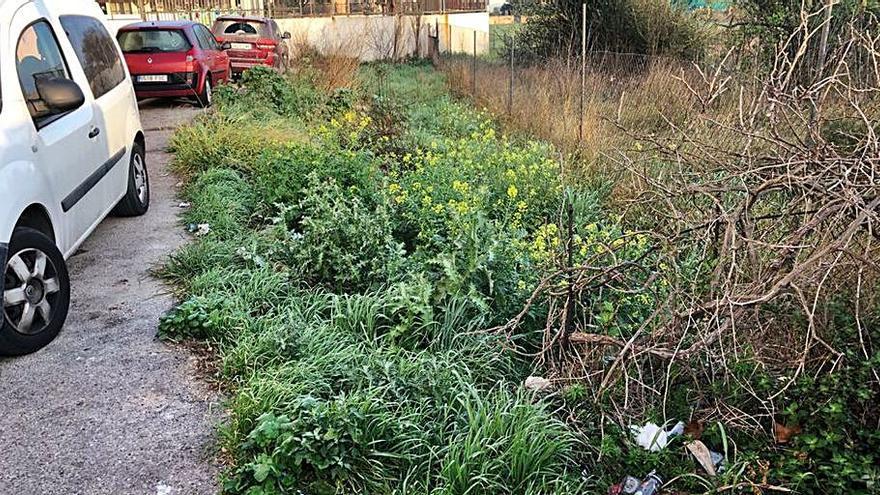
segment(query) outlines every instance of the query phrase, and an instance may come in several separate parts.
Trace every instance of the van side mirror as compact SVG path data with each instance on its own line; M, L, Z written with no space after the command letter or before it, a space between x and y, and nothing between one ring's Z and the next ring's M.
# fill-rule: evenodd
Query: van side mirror
M288 32L284 32L282 35L282 39L286 40L290 40L291 38L291 34Z
M76 109L82 106L85 102L85 97L83 91L76 82L65 78L53 77L55 78L38 79L36 82L36 88L39 95L43 101L53 112L60 113L68 112Z
M233 47L232 46L230 42L224 42L220 45L222 50L225 51L229 50Z

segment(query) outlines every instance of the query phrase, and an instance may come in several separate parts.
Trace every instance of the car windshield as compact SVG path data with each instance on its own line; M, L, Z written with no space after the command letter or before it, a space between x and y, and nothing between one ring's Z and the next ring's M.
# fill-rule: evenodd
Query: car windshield
M184 33L179 30L171 30L151 29L149 30L143 30L121 31L118 36L118 40L123 52L128 53L187 52L191 46Z
M219 20L215 23L213 31L216 36L238 36L269 37L270 35L268 26L265 22L245 20Z

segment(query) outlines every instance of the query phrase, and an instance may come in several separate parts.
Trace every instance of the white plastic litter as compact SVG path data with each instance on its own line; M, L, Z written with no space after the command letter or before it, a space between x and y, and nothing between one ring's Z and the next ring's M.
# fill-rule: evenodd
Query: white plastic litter
M647 450L656 452L664 449L667 445L670 439L683 433L685 424L679 421L671 430L666 430L652 422L648 422L644 426L630 425L630 429L638 445Z

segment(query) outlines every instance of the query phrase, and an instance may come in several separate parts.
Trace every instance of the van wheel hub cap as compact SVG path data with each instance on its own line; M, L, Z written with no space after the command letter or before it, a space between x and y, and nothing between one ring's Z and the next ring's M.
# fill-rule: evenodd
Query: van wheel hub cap
M60 287L57 270L51 259L42 251L33 248L23 250L9 257L4 272L5 283L2 298L4 316L6 320L19 334L34 335L43 331L51 322Z
M135 154L133 160L133 176L135 189L138 199L141 204L145 204L148 190L148 185L146 171L143 158L140 154Z

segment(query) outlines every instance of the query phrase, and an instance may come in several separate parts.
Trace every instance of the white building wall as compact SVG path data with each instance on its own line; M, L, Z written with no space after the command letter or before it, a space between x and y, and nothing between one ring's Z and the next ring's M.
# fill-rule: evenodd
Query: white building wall
M355 15L309 18L276 19L281 29L291 33L291 43L294 49L307 46L325 54L334 53L357 57L364 61L369 61L416 56L424 57L429 55L429 35L434 35L439 27L441 51L452 53L473 53L475 32L477 41L477 54L486 54L489 49L489 17L487 13L469 13L385 16L379 15Z

